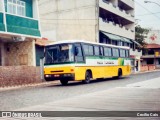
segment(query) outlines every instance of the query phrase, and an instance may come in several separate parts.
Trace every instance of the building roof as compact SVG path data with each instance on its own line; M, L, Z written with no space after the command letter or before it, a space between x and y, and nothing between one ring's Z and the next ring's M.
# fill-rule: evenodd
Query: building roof
M158 44L152 43L154 44L148 44L147 43L146 48L150 49L151 48L160 48L160 45Z

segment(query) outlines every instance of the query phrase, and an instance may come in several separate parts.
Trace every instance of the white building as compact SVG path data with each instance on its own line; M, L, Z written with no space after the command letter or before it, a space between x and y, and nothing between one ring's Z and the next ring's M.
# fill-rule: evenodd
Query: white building
M147 34L147 38L145 40L146 44L147 43L146 47L148 50L143 52L143 54L141 58L142 59L141 63L142 62L141 64L144 66L155 66L155 69L159 69L160 67L160 30L152 30Z
M135 48L136 44L134 42L135 37L134 14L134 1L132 0L39 0L39 6L41 23L42 31L42 36L47 38L50 40L55 40L55 41L59 40L82 39L92 41L109 44L120 45L125 46L129 46L132 48L130 53L133 58L138 60L138 62L134 61L133 63L138 63L138 66L140 66L140 60L141 52L138 52Z

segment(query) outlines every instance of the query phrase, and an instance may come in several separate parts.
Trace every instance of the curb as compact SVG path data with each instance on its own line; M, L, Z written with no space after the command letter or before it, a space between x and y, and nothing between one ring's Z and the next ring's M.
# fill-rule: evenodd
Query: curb
M147 73L156 72L160 71L160 69L155 69L157 70L148 71L140 72L136 72L130 74L132 75L140 74Z
M3 91L13 90L26 88L33 87L38 87L51 85L55 85L59 83L59 81L54 81L50 82L46 82L40 83L30 84L22 85L12 86L4 87L0 87L0 92Z

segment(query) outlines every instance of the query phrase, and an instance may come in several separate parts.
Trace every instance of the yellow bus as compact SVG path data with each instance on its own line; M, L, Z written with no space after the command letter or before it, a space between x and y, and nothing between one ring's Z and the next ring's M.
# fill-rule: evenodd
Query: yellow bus
M45 80L48 81L56 80L60 80L61 84L63 85L67 85L69 80L70 81L81 81L84 83L88 83L92 80L103 78L117 77L118 78L122 76L125 76L130 75L131 71L131 65L129 55L129 48L127 47L117 46L98 43L84 41L82 40L66 40L64 41L55 42L54 44L50 44L46 46L45 51L44 75Z

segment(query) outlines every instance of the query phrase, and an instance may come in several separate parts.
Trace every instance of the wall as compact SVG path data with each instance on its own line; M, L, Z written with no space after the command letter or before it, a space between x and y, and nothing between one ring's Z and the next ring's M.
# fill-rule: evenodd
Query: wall
M17 66L22 65L35 66L35 48L34 41L29 40L31 41L16 42L5 44L5 53L6 51L5 65L10 66Z
M4 66L6 67L2 66L4 67L0 67L0 87L12 86L21 85L30 84L43 82L42 81L40 78L40 69L39 67L25 66Z
M4 1L0 0L0 12L4 11L3 10L3 2Z
M156 66L154 65L144 65L140 67L140 71L142 72L147 71L152 71L156 69Z
M0 42L0 48L1 54L0 58L1 56L1 61L0 65L3 66L5 65L5 56L6 56L4 47L4 43Z
M95 14L96 9L95 4L96 4L95 0L49 0L40 0L39 3L40 14L40 18L42 26L42 36L45 37L49 38L49 40L62 40L79 39L83 39L91 41L95 41L96 35L96 12ZM53 36L50 36L51 32Z

